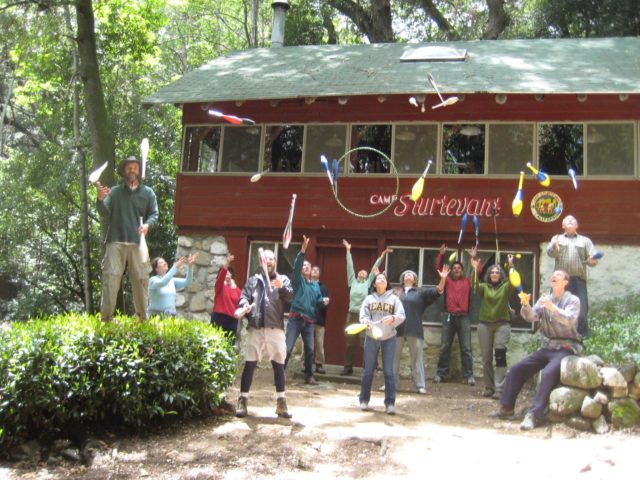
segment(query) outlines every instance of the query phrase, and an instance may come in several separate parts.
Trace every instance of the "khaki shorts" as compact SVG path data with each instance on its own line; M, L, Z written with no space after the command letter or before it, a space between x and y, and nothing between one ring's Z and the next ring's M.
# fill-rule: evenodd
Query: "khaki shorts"
M258 329L250 328L246 346L245 361L255 361L260 362L262 358L262 354L266 348L269 360L277 363L284 364L286 357L286 346L285 333L283 330L274 328L266 328Z

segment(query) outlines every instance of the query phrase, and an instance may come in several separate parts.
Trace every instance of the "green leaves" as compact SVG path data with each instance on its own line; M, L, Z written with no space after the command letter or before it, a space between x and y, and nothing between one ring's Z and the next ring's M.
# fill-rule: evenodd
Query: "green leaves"
M158 318L142 323L135 319L120 317L113 323L102 323L96 316L66 315L13 324L0 332L0 445L10 444L18 435L47 436L66 428L71 424L104 422L126 425L139 428L156 419L169 415L184 417L200 415L217 405L235 377L236 354L231 342L223 332L201 322Z

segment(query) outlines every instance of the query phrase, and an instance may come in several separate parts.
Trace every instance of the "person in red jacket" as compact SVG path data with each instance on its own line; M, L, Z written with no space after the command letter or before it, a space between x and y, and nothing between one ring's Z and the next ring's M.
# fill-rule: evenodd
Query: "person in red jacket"
M445 282L445 302L444 317L442 323L441 344L436 376L434 378L434 383L439 383L446 379L449 374L451 351L454 335L458 336L463 374L466 382L471 386L475 385L475 379L473 373L473 361L471 343L471 321L469 315L469 304L472 285L471 279L464 275L462 262L456 261L451 264L451 271ZM443 258L447 248L446 244L442 244L436 262L436 270L441 271L443 262ZM472 259L477 259L477 249L475 245L469 252ZM478 261L478 270L477 275L481 275L481 265Z
M214 308L211 317L211 325L215 325L230 333L235 341L237 334L238 321L234 315L236 309L241 295L241 291L237 286L233 277L233 270L228 266L234 259L233 255L229 254L224 265L220 269L215 283L214 290L215 295L214 302Z

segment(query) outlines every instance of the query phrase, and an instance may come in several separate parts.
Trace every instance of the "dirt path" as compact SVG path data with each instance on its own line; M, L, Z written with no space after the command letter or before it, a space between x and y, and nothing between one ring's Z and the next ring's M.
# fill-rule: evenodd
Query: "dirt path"
M376 377L371 403L373 412L361 412L357 407L358 385L323 381L316 387L305 386L300 377L289 379L287 397L293 419L285 420L275 417L275 402L270 368L260 368L257 372L249 403L249 417L241 420L230 416L180 423L167 430L122 438L106 437L91 466L85 467L65 462L37 467L0 466L0 478L45 479L79 478L88 479L229 479L430 478L519 479L605 479L637 477L637 453L640 449L638 432L617 432L605 435L580 433L561 425L547 425L531 432L520 432L518 422L495 421L486 415L496 407L496 400L481 398L482 386L471 387L457 383L429 384L427 396L404 390L398 393L398 415L390 416L383 412L383 393L374 389L382 384L381 374ZM229 393L229 398L236 400L238 392L235 386ZM408 381L403 380L400 387L408 387ZM526 398L519 406L528 405Z

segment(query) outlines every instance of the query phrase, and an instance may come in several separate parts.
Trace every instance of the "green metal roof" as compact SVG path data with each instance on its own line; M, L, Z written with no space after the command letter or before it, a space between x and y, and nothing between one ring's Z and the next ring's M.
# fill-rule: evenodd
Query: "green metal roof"
M411 44L327 45L252 49L232 53L218 58L161 89L144 100L146 104L260 100L329 96L379 95L433 93L426 79L427 72L432 73L442 93L540 93L545 94L590 93L640 93L640 37L617 37L619 38L574 39L496 40ZM432 61L406 62L399 60L404 52L426 46L440 46L467 50L465 61Z

